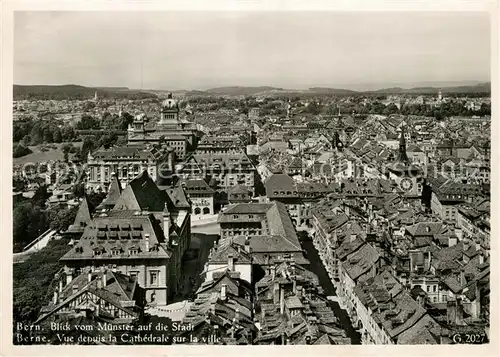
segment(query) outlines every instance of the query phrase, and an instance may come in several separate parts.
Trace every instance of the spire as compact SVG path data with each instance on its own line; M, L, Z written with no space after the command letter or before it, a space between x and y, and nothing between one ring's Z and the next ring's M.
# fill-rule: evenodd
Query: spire
M404 127L403 125L401 128L401 133L399 146L398 161L402 163L407 164L409 163L409 160L406 153L406 144Z
M91 216L90 211L88 199L86 194L85 193L82 201L79 207L73 224L76 226L80 226L82 222L83 223L87 223L91 220Z
M98 209L108 208L112 208L115 204L120 196L122 192L122 190L120 182L117 175L115 174L114 174L110 183L108 190L107 196L99 206Z

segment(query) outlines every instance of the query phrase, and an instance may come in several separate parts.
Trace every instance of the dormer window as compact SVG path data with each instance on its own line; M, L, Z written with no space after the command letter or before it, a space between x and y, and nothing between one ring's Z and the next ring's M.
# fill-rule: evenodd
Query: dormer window
M136 255L138 254L138 250L136 249L130 249L129 252L130 255Z
M98 256L102 255L105 251L104 248L100 247L95 247L93 250L94 256Z

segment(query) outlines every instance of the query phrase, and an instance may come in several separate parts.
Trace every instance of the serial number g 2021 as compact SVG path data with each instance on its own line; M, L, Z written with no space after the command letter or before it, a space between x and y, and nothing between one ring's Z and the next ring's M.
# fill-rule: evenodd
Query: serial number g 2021
M457 333L452 336L452 342L455 344L479 344L488 343L487 338L485 333Z

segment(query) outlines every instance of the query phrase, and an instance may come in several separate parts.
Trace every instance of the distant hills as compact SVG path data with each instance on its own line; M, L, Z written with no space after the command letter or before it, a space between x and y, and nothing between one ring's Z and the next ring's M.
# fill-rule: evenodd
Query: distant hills
M491 93L491 82L473 85L452 86L448 87L416 87L408 89L400 88L401 87L388 88L372 91L373 93L394 94L436 94L440 89L444 93Z
M304 95L323 95L340 96L373 95L410 94L414 95L437 94L440 88L444 94L461 93L466 94L491 93L491 82L443 87L428 86L409 88L395 87L366 91L359 91L339 88L313 87L305 90L291 89L285 89L277 87L267 86L248 87L244 86L232 86L212 88L205 90L180 90L172 91L176 96L213 95L246 96L291 94ZM155 98L168 92L167 90L144 90L130 89L126 87L88 87L76 85L14 85L14 99L65 99L69 98L84 99L92 98L97 91L98 97L111 98L121 98L136 99Z
M328 95L345 96L369 94L437 94L440 89L445 93L491 93L491 82L472 85L467 85L443 87L433 87L435 86L407 88L396 87L365 91L323 87L313 87L306 90L288 89L273 87L226 87L212 88L205 91L195 91L199 94L203 93L207 94L230 95L238 96L239 95L254 95L277 94L284 93L282 94L292 93L314 95Z
M126 87L88 87L70 84L71 85L13 85L13 96L15 100L28 99L49 99L62 100L70 98L71 99L88 99L93 98L96 92L99 98L132 99L141 99L157 97L156 94L143 91L131 90Z
M231 87L224 87L212 88L205 91L205 92L213 94L221 94L244 95L252 95L264 92L271 91L283 91L283 88L279 88L267 86L250 87L240 86L233 86Z

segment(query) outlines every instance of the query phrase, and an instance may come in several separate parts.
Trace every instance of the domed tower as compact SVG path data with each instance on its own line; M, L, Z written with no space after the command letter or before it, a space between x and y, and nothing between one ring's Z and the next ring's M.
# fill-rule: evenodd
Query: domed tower
M168 124L177 123L179 120L179 106L176 100L172 98L172 93L168 93L167 99L165 99L162 104L161 117L159 124Z

